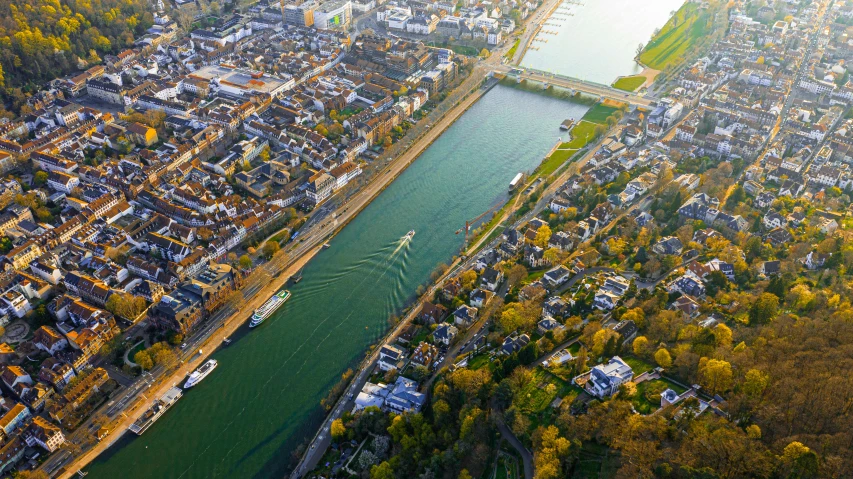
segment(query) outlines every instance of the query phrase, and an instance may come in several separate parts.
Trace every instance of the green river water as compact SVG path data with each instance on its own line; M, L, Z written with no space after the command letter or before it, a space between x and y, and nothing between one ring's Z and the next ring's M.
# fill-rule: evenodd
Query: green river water
M454 234L465 222L506 199L508 185L517 172L533 170L560 135L559 125L565 118L580 118L588 107L499 85L484 96L377 198L331 241L332 248L321 252L304 270L304 280L290 288L294 296L273 316L251 333L245 325L233 338L235 342L212 355L220 365L204 382L192 389L140 438L129 433L87 468L91 478L281 478L287 473L292 450L318 427L324 415L319 403L348 367L356 365L370 346L388 331L388 316L397 312L414 298L416 287L427 282L432 269L459 252L463 238ZM412 229L417 230L414 240L402 246L400 238Z

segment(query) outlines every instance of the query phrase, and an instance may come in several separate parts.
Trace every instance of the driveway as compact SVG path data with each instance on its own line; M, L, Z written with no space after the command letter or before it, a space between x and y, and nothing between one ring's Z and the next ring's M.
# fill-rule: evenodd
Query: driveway
M497 425L502 438L511 444L522 457L524 470L524 475L526 479L533 479L534 475L533 454L525 448L521 442L501 420L497 420Z

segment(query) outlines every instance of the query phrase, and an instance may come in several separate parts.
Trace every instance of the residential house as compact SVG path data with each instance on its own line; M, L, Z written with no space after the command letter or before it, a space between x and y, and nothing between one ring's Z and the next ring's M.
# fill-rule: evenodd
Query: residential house
M614 356L605 364L595 366L590 372L589 379L585 385L585 390L595 397L602 398L608 397L616 393L621 385L633 379L633 372L630 366L618 356Z

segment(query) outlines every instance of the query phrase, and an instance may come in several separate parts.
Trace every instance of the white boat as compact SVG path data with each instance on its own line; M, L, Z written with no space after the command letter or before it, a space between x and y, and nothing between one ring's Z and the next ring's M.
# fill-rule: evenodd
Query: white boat
M414 237L415 233L415 230L411 230L402 238L405 240L410 240Z
M259 325L263 322L288 300L291 294L288 290L281 290L264 303L260 308L256 309L252 317L249 327L253 328Z
M184 385L184 390L192 387L200 382L216 368L218 364L215 359L210 359L200 367L191 374L188 379Z

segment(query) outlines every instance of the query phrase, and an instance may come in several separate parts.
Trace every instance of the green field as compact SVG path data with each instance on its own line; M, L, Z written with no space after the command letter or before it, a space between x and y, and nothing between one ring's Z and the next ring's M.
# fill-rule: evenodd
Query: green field
M684 4L664 26L659 33L652 38L639 57L641 63L653 69L661 70L678 61L692 46L698 40L707 34L707 26L710 14L708 9L700 9L695 3L689 2Z
M635 377L645 372L650 371L654 369L654 365L646 361L633 356L621 356L622 358L632 369Z
M626 91L632 92L637 90L641 86L645 83L646 77L639 75L631 76L622 77L618 79L614 82L613 87L621 90Z
M582 119L592 123L605 124L608 117L618 110L618 108L598 103L586 112Z
M543 176L547 176L555 171L573 155L579 150L570 148L566 149L563 149L564 143L542 163L540 171Z

